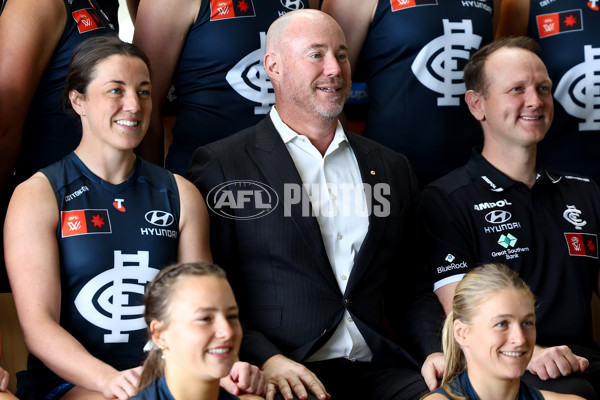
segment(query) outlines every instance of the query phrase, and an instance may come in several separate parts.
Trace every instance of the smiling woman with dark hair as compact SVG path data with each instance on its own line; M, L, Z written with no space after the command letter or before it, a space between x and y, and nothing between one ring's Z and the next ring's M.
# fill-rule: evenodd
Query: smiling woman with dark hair
M78 116L82 125L82 139L77 148L60 161L45 168L17 187L8 209L5 228L5 252L7 268L25 341L30 352L27 371L18 376L18 396L22 399L126 399L135 394L142 362L145 336L141 299L145 285L164 267L176 261L211 261L208 239L208 221L203 199L194 186L183 178L136 157L134 151L146 133L152 108L151 97L152 84L148 59L140 49L111 35L87 39L74 52L68 72L64 98L67 108Z

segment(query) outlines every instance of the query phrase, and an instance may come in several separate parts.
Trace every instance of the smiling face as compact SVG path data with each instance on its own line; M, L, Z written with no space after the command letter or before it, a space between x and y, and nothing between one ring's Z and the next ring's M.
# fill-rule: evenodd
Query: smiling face
M276 75L271 77L281 89L277 101L277 110L283 113L287 110L304 118L323 118L331 121L339 116L350 93L351 76L346 43L343 31L330 17L316 13L307 13L296 16L284 30L284 37L278 44L276 57L266 57L266 69L270 69L270 63L275 60Z
M536 339L535 320L535 310L530 296L522 290L506 289L492 295L484 302L480 304L470 324L466 324L458 320L454 321L454 334L457 341L461 346L467 362L470 378L472 374L490 380L494 379L511 380L519 379L525 371L533 352Z
M152 106L150 92L151 88L149 72L145 63L140 58L121 55L113 55L97 63L94 70L94 78L89 82L84 95L72 89L69 96L74 110L81 115L84 139L93 141L99 148L106 146L121 150L134 149L141 141L148 127Z
M154 342L165 348L165 372L169 382L169 376L176 376L179 381L187 379L195 381L214 381L226 376L237 359L242 336L242 332L238 317L238 308L231 287L225 279L212 276L190 276L181 281L172 289L173 297L170 302L168 326L164 327L157 320L150 323Z
M487 85L486 93L467 92L466 100L474 116L481 122L485 138L485 145L498 144L504 147L509 146L530 146L535 145L543 139L551 124L553 117L553 100L551 92L552 84L545 66L539 57L532 52L521 48L505 47L496 51L489 56L484 69L484 74Z

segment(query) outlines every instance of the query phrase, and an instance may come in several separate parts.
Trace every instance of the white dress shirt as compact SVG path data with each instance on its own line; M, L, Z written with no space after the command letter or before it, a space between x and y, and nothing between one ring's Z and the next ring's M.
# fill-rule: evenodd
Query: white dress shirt
M297 134L282 121L274 106L269 113L276 128L287 147L303 183L304 195L308 194L312 205L313 216L317 219L327 254L341 292L344 293L356 258L369 227L368 210L360 172L357 160L339 121L333 139L324 156L317 149L306 136ZM372 354L359 330L346 309L342 321L326 344L309 357L307 361L318 361L336 358L347 358L351 360L368 361L372 360Z

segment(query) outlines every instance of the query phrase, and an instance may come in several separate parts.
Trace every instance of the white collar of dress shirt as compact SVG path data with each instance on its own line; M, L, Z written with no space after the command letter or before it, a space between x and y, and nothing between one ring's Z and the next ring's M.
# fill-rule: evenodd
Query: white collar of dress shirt
M271 107L270 115L271 119L275 127L283 141L287 144L293 140L297 140L301 135L297 133L284 123L278 113L275 106ZM338 119L334 137L332 141L327 150L326 155L338 148L342 142L348 142L347 137L341 124Z

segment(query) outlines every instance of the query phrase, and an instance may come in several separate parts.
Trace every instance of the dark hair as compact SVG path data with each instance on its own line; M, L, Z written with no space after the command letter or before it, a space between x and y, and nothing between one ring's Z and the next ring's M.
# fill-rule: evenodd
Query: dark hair
M517 273L503 264L497 263L490 263L473 269L465 275L456 288L452 303L452 309L447 316L443 327L442 338L445 360L445 368L442 381L442 386L452 399L465 399L458 395L450 388L449 384L456 376L465 371L467 367L464 355L454 336L454 321L459 320L466 324L470 324L480 305L493 295L505 289L513 289L524 293L530 300L532 305L535 306L535 299L530 289Z
M161 322L168 327L170 312L171 300L177 283L183 279L192 276L196 277L205 276L209 276L222 279L226 279L226 274L224 270L217 265L205 262L197 262L195 263L182 263L169 266L161 270L156 276L147 286L143 299L145 308L144 311L144 317L145 321L148 326L148 338L152 341L152 333L150 330L150 323L154 320ZM150 350L144 363L143 368L137 388L141 391L164 373L164 361L162 358L162 351L155 347Z
M65 88L62 94L61 101L64 110L69 114L75 113L68 95L71 90L75 90L82 94L86 93L88 85L94 78L96 74L96 67L100 62L109 57L115 55L121 55L139 58L145 63L151 76L152 73L149 60L143 51L133 44L122 41L118 36L111 34L107 35L96 36L88 39L79 44L73 52L68 69Z
M464 81L467 90L473 90L485 96L488 87L488 83L484 73L485 64L491 54L502 48L519 48L533 52L535 54L539 54L539 46L535 40L531 38L523 36L510 36L501 38L488 44L480 49L471 56L464 68Z

